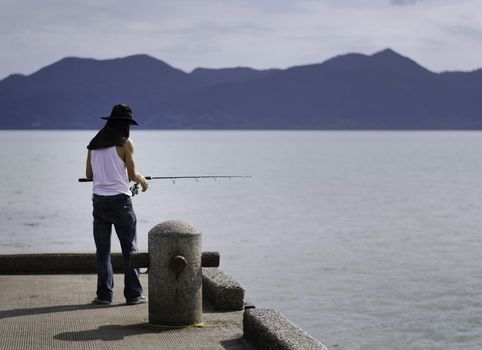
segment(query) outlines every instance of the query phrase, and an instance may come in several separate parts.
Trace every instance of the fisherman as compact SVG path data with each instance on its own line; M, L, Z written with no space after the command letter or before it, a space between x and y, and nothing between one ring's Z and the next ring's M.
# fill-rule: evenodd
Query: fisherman
M142 295L143 291L139 277L139 269L129 268L129 258L137 252L136 223L136 217L132 205L129 181L139 183L145 192L148 188L149 184L145 177L136 171L133 142L129 137L130 125L140 125L133 118L132 108L127 105L119 104L114 106L110 115L102 118L107 120L105 125L89 143L86 167L86 177L93 180L93 233L96 246L96 267L98 276L96 297L92 302L98 304L111 304L113 299L113 289L114 283L110 252L112 226L113 224L119 239L122 251L125 275L124 280L124 296L128 305L146 303L147 298Z

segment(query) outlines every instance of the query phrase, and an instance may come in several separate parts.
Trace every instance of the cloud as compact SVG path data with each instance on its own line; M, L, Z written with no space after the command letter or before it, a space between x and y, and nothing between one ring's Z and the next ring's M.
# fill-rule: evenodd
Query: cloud
M435 1L413 0L264 0L233 0L229 1L207 0L200 2L196 0L144 0L141 7L135 2L128 2L118 7L118 0L87 0L72 2L67 7L64 0L1 0L0 23L0 80L11 73L29 74L66 56L75 56L102 59L145 53L163 60L177 68L188 71L200 66L216 68L232 66L250 66L254 68L281 68L310 63L317 63L336 55L351 52L370 54L388 46L432 70L475 69L482 66L482 49L480 43L482 32L482 0L439 0Z
M424 1L422 0L390 0L390 4L393 5L398 6L413 5L417 3Z

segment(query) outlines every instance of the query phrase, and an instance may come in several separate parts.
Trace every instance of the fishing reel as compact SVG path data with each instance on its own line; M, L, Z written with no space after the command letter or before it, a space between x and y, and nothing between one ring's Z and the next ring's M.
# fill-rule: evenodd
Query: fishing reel
M138 183L134 183L134 184L130 189L132 196L134 196L138 194L139 192L139 185Z

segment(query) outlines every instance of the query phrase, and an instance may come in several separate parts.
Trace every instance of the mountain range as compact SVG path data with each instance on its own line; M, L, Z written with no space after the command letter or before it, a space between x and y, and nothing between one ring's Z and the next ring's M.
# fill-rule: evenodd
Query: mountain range
M99 117L108 115L114 104L123 103L131 105L141 128L152 129L284 129L407 130L482 129L482 69L469 72L450 72L434 73L389 48L371 55L353 53L337 56L321 63L281 69L258 70L245 67L216 69L198 68L189 73L177 69L162 61L147 55L136 55L123 58L104 60L68 57L43 68L30 75L13 74L0 81L1 129L96 129L104 123Z

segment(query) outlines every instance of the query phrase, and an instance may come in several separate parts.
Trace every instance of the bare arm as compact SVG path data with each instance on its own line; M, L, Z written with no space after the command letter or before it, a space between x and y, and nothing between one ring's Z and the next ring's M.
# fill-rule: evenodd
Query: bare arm
M130 180L140 184L142 188L142 191L146 191L149 185L148 181L142 175L137 172L135 167L134 152L134 148L132 140L128 139L125 146L126 147L125 154L125 162L128 174Z
M93 177L93 172L91 164L91 150L88 151L88 152L86 164L86 177L90 179L94 178Z

